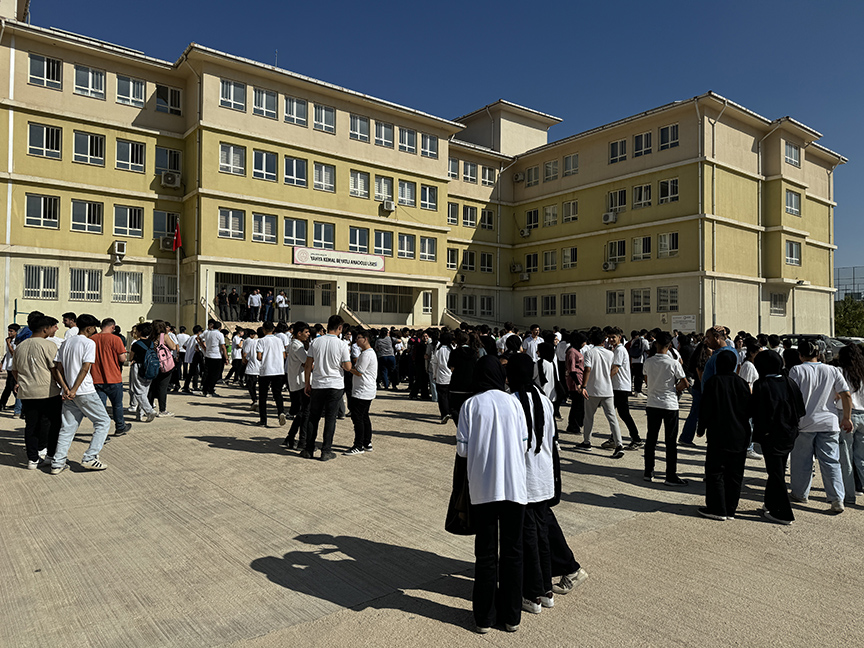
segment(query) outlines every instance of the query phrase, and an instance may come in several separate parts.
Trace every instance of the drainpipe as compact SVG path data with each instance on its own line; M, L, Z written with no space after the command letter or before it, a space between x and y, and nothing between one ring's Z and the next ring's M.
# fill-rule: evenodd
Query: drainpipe
M698 180L699 184L698 199L698 212L699 216L698 220L699 248L699 269L700 273L704 273L705 265L704 230L703 197L704 190L703 181L703 161L701 161L703 154L703 143L702 116L699 109L698 99L694 101L694 106L697 114L698 126L698 156L700 160L698 163ZM699 279L699 326L701 331L706 330L704 319L704 306L705 276L701 275Z
M728 106L728 100L724 100L724 105L717 117L712 120L706 116L712 127L712 167L711 171L712 179L712 190L711 194L712 208L711 212L712 216L716 216L716 126ZM716 261L717 254L716 235L717 226L716 221L712 219L711 227L712 239L712 272L716 273L717 266ZM716 277L712 276L711 282L712 286L712 321L716 326Z
M782 123L782 119L780 119L772 130L757 142L757 169L758 175L757 184L757 225L761 228L763 224L762 209L763 166L762 159L762 142L766 139L778 129ZM762 260L763 252L762 248L763 234L761 230L757 232L758 247L757 254L757 266L758 278L762 278L763 274L762 267ZM758 328L761 332L762 314L762 298L763 286L760 282L759 287ZM793 302L793 333L794 331L794 300Z
M499 163L499 167L497 191L497 211L496 238L498 245L496 248L496 287L498 310L500 315L500 277L501 271L500 267L501 247L501 185L503 173L514 165L519 160L515 160L505 168L502 163Z
M201 126L203 119L203 86L201 77L188 62L188 56L184 54L184 62L196 77L198 85L197 108L197 118L198 122L196 130L197 162L196 184L198 190L196 194L195 233L195 243L194 248L196 256L200 257L201 253L200 244L202 171L203 167L202 154ZM200 300L200 269L196 261L195 275L196 279L195 283L194 314L195 312L194 323L198 324L198 304ZM205 321L207 318L207 311L205 306Z

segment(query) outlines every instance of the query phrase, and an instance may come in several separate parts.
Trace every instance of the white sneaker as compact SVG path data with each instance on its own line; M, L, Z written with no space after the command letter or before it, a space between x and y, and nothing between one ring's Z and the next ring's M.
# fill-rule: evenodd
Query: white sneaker
M553 592L557 594L567 594L580 585L588 578L588 574L584 569L580 567L577 572L561 576L559 582L553 584Z
M30 461L28 460L27 470L36 470L39 466L41 462L39 460L35 461Z
M43 448L45 449L40 450L38 454L40 458L40 459L44 459L47 455L47 448Z
M174 416L174 413L169 411L165 411L163 412L159 412L156 417L161 417L159 418L166 417L165 418Z
M287 421L287 417L284 413L280 413L279 416L279 423L280 427L285 425Z
M154 409L150 413L146 414L146 415L142 420L148 423L149 423L156 419L158 415Z
M542 610L542 606L539 598L534 600L523 598L522 601L522 610L529 613L534 614L540 614Z
M544 596L539 596L540 603L543 608L550 608L554 607L554 595L552 591L548 591Z
M757 460L762 460L764 456L751 449L747 451L747 457L748 459Z
M101 461L99 459L98 455L91 460L82 462L81 466L89 470L99 471L107 469L107 465Z
M844 503L840 501L836 501L831 503L830 511L835 514L839 514L845 511Z

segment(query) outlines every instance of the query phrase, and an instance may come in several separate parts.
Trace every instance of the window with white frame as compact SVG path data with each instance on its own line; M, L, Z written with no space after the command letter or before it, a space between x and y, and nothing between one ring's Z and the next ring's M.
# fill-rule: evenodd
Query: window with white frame
M116 169L143 173L145 170L145 144L142 142L137 142L118 139L116 150Z
M671 287L657 287L657 312L678 312L678 286L673 286Z
M463 162L463 181L476 184L477 182L477 169L478 165L473 162L469 162L465 161L467 162Z
M413 207L416 205L416 183L403 180L399 180L398 187L398 204Z
M624 262L626 258L626 239L620 239L622 240L609 241L607 245L607 261L618 263Z
M278 96L275 91L258 88L253 88L253 114L273 119L277 119L277 106Z
M180 89L159 84L157 84L155 93L156 103L156 111L178 116L182 114L181 103L181 91Z
M449 202L448 204L447 217L447 224L452 225L459 225L459 206L457 203Z
M101 302L101 297L102 275L100 270L77 268L70 268L70 290L69 297L70 301L78 301Z
M174 237L179 217L179 213L163 211L164 210L154 210L153 215L153 239L159 239L170 236Z
M314 222L313 227L313 248L335 250L335 225L332 223L318 222Z
M116 75L117 85L116 103L138 107L143 107L145 103L145 93L146 85L144 80L138 79L123 75Z
M351 226L349 229L349 251L360 253L368 253L369 245L369 229L356 227Z
M456 270L458 266L458 249L451 248L447 248L446 253L446 269L451 270Z
M561 294L561 316L570 315L576 315L576 293Z
M133 272L119 271L114 273L113 279L112 302L123 303L141 303L142 299L143 272Z
M76 64L74 72L75 85L74 86L74 93L80 95L100 99L105 99L105 73L104 71Z
M557 270L557 250L547 250L543 252L543 272L553 271Z
M253 150L253 178L276 182L277 178L277 154L270 152L258 150Z
M155 173L159 175L164 172L174 172L178 173L181 171L182 159L182 153L180 150L172 149L160 146L156 146L154 159L155 169Z
M332 134L336 131L336 112L334 107L318 104L314 104L314 110L313 129Z
M351 196L368 199L370 195L370 174L368 173L356 170L351 170L349 178L349 193Z
M664 204L679 201L678 184L678 178L661 180L659 184L659 197L658 204Z
M562 205L562 220L564 223L578 220L578 203L577 199L572 201L565 201Z
M652 153L652 131L634 135L633 158L638 157Z
M72 231L76 231L101 234L103 230L103 214L104 210L103 203L92 201L72 200L72 220L71 227Z
M329 192L335 192L336 188L336 173L335 166L317 162L314 162L314 182L313 187L317 190Z
M448 177L458 179L459 175L459 159L451 157L448 160Z
M54 196L31 194L26 194L26 206L25 225L32 227L36 227L56 229L59 227L59 222L60 200L58 196Z
M482 166L481 169L481 184L484 186L494 186L496 178L496 169L492 167Z
M523 317L533 317L537 316L537 304L538 300L537 296L525 296L523 299Z
M480 273L493 273L493 254L489 252L480 252Z
M651 311L650 306L651 288L643 288L639 289L631 289L631 313L646 313Z
M494 230L494 212L491 210L481 210L480 223L480 228L487 230Z
M422 314L432 314L432 293L428 291L424 291L422 294Z
M458 294L452 293L447 293L446 299L447 309L453 313L456 313L458 308Z
M56 159L61 159L62 129L58 127L43 125L44 124L28 123L28 154Z
M609 164L625 161L627 157L626 148L627 139L622 139L620 140L609 142Z
M787 312L787 295L784 293L770 293L770 315L773 316L785 317Z
M29 73L28 82L31 84L58 90L62 90L62 72L63 64L61 60L36 54L29 54Z
M123 205L114 205L114 236L143 237L143 208Z
M376 121L375 126L375 145L391 148L394 148L394 124Z
M421 261L428 261L433 262L437 261L437 239L432 237L424 237L420 236L420 253L419 257Z
M420 204L421 208L431 210L437 210L437 187L426 185L421 185L421 202Z
M24 272L25 278L23 296L26 299L58 300L58 281L59 267L24 265Z
M625 189L616 190L608 192L607 197L607 206L609 211L612 212L618 213L626 210L627 190Z
M676 147L679 145L678 129L678 124L673 124L660 128L660 143L659 150L664 150Z
M644 185L637 185L633 187L633 203L632 205L634 209L646 207L651 205L651 194L652 184L646 184Z
M404 152L414 154L416 153L416 132L415 130L402 127L399 127L399 143L398 150Z
M438 159L438 137L423 133L421 135L421 156L434 159Z
M646 260L651 258L651 243L652 239L651 236L644 236L640 237L634 237L632 244L632 259L635 261Z
M606 314L621 314L625 312L624 297L624 291L622 290L606 291L607 300L606 298Z
M398 247L397 256L400 258L411 259L415 259L415 247L416 243L414 235L400 233L398 236Z
M477 221L477 207L467 205L463 205L462 225L465 227L476 227Z
M354 140L368 143L370 140L370 123L369 118L361 115L351 114L349 122L349 137Z
M554 226L558 224L557 205L548 205L544 207L544 213L543 226L546 227Z
M166 304L177 304L177 279L176 275L160 274L154 274L152 277L152 299L153 303Z
M393 200L394 195L393 192L393 178L391 177L381 176L375 175L375 200L378 201Z
M570 269L577 266L577 246L568 247L562 248L562 269Z
M558 179L559 168L558 164L558 160L552 160L544 163L544 182L552 181Z
M284 163L284 180L285 184L301 187L306 187L308 182L307 175L307 160L289 156L285 156Z
M461 313L464 315L476 315L476 296L471 294L462 294L462 308Z
M245 159L246 151L245 147L222 142L220 145L220 172L228 173L238 175L245 175Z
M539 209L534 209L526 211L526 229L530 230L535 229L539 227Z
M494 314L494 297L490 295L481 295L479 299L480 307L479 313L481 317L492 317Z
M308 123L308 118L307 113L308 109L306 100L290 96L285 96L284 107L285 105L284 121L296 125L306 127Z
M539 166L534 166L526 169L526 187L535 186L539 184L540 175Z
M785 161L789 164L800 168L800 147L786 140L785 145ZM785 309L785 302L784 304L784 311Z
M579 162L579 158L578 153L564 156L564 170L563 174L566 178L566 176L574 175L578 173Z
M464 250L462 256L461 270L464 272L469 271L475 271L476 265L476 252L472 250Z
M678 254L678 232L671 232L658 234L658 258L663 258L676 257Z
M276 244L277 232L277 217L271 214L253 213L253 224L252 241L272 244Z
M104 166L105 158L105 135L76 131L74 133L74 150L73 161L86 164Z
M224 238L236 239L241 240L245 239L245 212L241 210L225 208L219 208L218 215L218 236Z
M307 239L307 224L306 220L286 217L284 220L284 232L283 241L284 245L305 247Z
M796 241L786 240L786 264L789 265L801 266L801 243Z
M243 83L222 79L220 87L220 106L236 110L245 111L246 101L246 85Z
M801 193L786 189L786 213L797 216L801 216Z
M537 273L539 268L538 253L534 253L529 253L525 255L525 273Z
M553 316L557 314L557 295L543 295L541 303L541 316Z

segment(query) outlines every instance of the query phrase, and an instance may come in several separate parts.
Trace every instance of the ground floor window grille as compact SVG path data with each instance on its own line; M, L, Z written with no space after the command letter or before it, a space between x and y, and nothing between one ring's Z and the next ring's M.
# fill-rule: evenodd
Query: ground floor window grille
M392 286L356 283L347 283L347 303L349 308L357 312L380 313L395 313L408 314L413 312L414 301L413 288L403 286Z
M141 303L142 299L142 290L143 274L139 272L115 272L113 278L113 288L112 301L122 303Z
M153 276L152 299L153 303L164 304L176 304L177 298L177 277L174 275L156 274Z
M77 268L72 268L70 271L70 301L78 301L101 302L101 290L102 278L101 271L97 270Z
M58 300L58 267L53 267L24 265L25 277L25 281L23 297L27 299Z

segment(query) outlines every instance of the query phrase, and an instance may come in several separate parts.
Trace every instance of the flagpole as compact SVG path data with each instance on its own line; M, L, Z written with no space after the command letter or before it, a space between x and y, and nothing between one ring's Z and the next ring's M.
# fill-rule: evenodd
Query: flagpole
M182 243L181 241L179 227L179 219L175 226L175 233L173 245L175 254L176 268L176 297L175 320L175 326L179 332L180 320L180 307L181 303L180 296L181 291L180 286L180 248Z

